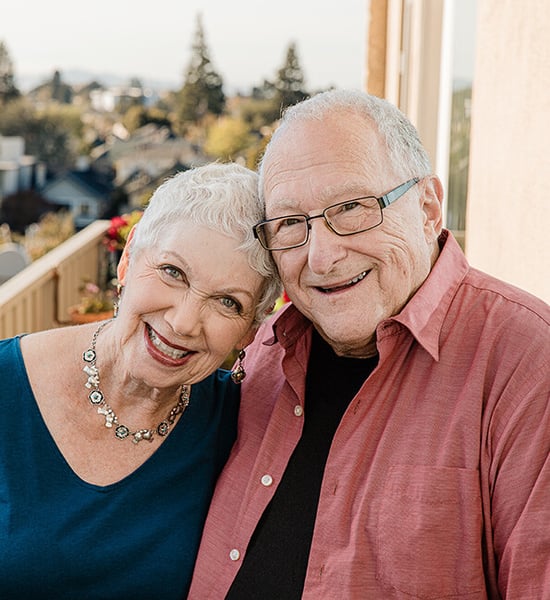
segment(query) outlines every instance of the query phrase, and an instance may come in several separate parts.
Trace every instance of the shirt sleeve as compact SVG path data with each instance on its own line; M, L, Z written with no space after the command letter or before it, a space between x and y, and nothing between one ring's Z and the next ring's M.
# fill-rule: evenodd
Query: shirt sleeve
M503 401L504 414L495 415L491 423L490 447L491 461L489 482L490 488L488 496L491 500L492 529L498 574L498 585L501 597L510 600L522 600L550 598L550 404L549 378L550 365L543 363L542 368L522 370L522 364L518 365L518 370L523 373L530 372L530 377L517 387L512 383L514 376L510 378L503 392L503 398L514 397L514 402Z

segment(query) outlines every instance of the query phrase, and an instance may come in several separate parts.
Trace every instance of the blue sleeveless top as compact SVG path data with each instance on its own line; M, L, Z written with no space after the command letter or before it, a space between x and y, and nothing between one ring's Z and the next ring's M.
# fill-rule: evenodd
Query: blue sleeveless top
M20 349L19 337L0 341L0 598L8 600L18 598L69 600L80 598L90 600L125 599L181 599L186 598L203 525L215 482L235 438L238 407L238 390L225 371L218 371L202 382L192 386L190 404L165 441L151 457L134 472L119 482L104 487L86 483L74 473L59 451L44 423L29 384ZM87 408L83 393L83 411Z

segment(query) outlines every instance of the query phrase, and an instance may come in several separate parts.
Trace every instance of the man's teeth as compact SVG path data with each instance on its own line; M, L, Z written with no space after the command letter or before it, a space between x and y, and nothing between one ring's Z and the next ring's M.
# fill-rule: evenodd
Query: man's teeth
M329 288L319 288L325 292L330 292L339 290L344 289L357 283L366 277L369 271L364 271L354 278L345 284Z
M166 344L162 341L149 326L148 329L149 336L154 346L158 348L161 352L169 357L177 360L182 358L188 354L188 351L184 351L178 350Z
M364 271L356 277L350 281L348 285L354 284L361 280L366 276L368 272L366 271Z

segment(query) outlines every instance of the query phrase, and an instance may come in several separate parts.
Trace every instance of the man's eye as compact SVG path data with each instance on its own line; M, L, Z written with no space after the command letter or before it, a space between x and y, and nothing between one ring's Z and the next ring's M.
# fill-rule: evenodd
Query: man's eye
M298 217L287 217L279 220L279 229L287 227L290 227L299 224L304 220Z
M352 211L360 206L360 203L357 201L350 201L340 205L339 210L341 212L347 212Z

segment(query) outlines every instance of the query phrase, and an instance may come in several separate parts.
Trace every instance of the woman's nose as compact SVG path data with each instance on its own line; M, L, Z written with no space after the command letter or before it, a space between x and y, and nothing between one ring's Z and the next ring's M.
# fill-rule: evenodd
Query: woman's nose
M201 328L201 313L202 303L199 299L194 297L191 293L187 292L182 299L181 297L169 308L165 311L165 319L169 324L174 332L181 336L193 337L199 335Z

